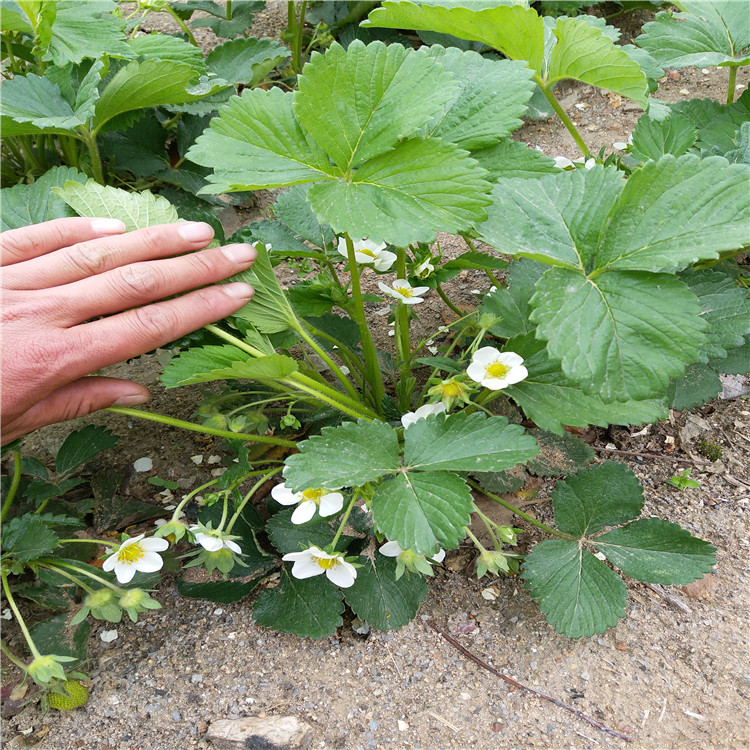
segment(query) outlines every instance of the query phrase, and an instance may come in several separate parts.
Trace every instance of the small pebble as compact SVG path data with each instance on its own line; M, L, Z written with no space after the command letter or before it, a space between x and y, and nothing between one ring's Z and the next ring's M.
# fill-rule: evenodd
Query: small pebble
M197 684L202 683L203 679L202 675L194 673L191 677L191 680L190 680L192 684Z
M139 473L151 471L153 468L153 460L149 457L143 457L138 459L133 463L133 467L135 471Z
M100 634L100 638L103 642L108 643L113 641L118 638L118 633L117 629L113 629L109 630L103 630Z
M587 671L583 671L580 676L581 676L581 679L586 680L590 680L590 673Z
M679 93L686 96L690 95L690 94L689 90L685 89L680 89Z
M402 720L398 720L397 723L399 732L400 731L405 731L409 728L409 724L406 722Z
M196 454L198 455L193 455L190 460L196 465L201 465L203 461L204 458L202 454Z
M170 712L171 718L176 722L180 721L181 719L181 715L179 711L174 710Z

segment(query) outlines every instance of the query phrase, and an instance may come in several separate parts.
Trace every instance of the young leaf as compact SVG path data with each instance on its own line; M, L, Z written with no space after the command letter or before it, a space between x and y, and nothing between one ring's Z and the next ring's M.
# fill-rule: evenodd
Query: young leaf
M405 430L404 461L408 468L421 471L502 471L527 461L538 453L537 442L518 425L509 424L505 417L496 416L487 418L483 413L477 412L469 415L464 411L447 417L443 414L433 415L416 421Z
M247 31L253 25L253 16L265 8L265 2L261 0L245 0L233 3L230 8L215 2L204 2L189 0L185 5L212 14L208 17L190 19L191 26L195 28L206 27L212 30L218 37L231 39ZM183 4L177 2L178 6Z
M251 87L261 82L268 73L290 56L289 50L279 42L268 39L251 38L231 40L217 46L208 53L207 62L209 71L219 78L234 84L241 84Z
M52 192L52 188L74 181L85 183L89 178L74 168L60 166L51 168L31 184L21 184L0 190L0 230L5 231L59 218L74 216L72 209Z
M15 561L23 563L51 554L58 544L58 536L37 515L27 513L22 516L11 519L5 526L3 537L3 556L9 556Z
M659 121L645 115L640 117L633 132L631 152L638 161L657 160L666 154L681 156L694 146L697 139L698 131L687 118L673 112L666 119Z
M640 581L670 585L682 585L693 581L710 572L715 562L716 548L707 542L692 536L678 525L656 518L644 518L595 538L594 543L609 560L627 575Z
M56 458L56 471L61 476L68 475L83 465L97 454L114 447L120 438L104 427L87 425L81 429L70 433L59 449Z
M85 184L68 181L61 187L53 187L53 192L69 205L79 216L116 218L125 222L127 232L155 225L179 221L176 209L165 199L149 192L135 193L112 187L100 185L92 179Z
M287 485L295 490L324 487L333 489L361 485L397 471L400 467L397 433L385 423L360 420L356 422L347 422L337 427L324 427L319 435L314 436L298 444L299 453L287 457L284 475Z
M643 507L643 490L638 480L625 464L609 461L579 472L556 484L552 496L556 523L560 531L582 537L591 535L607 526L617 525L637 518Z
M469 488L461 478L451 472L415 472L406 474L401 473L377 486L372 501L373 518L377 527L391 540L397 541L403 549L412 549L418 554L429 556L436 555L438 548L454 549L465 536L464 527L469 524L474 504Z
M159 60L188 65L198 74L203 74L207 72L208 66L200 48L183 39L166 34L150 33L130 39L128 43L131 48L141 60L146 59Z
M654 21L644 25L642 34L635 40L638 45L649 51L658 62L665 67L680 68L688 66L725 65L741 65L750 63L748 48L750 44L750 19L745 2L718 2L710 0L684 0L677 5L686 12L659 12Z
M614 627L625 613L626 593L625 584L607 565L579 546L576 542L561 540L546 540L535 546L525 558L522 575L531 596L539 600L540 608L558 632L572 638L587 637L604 632L610 627Z
M357 577L353 586L343 591L346 602L358 617L372 627L382 630L397 629L405 625L415 617L419 607L426 597L428 588L423 576L408 572L397 580L395 576L397 562L395 558L386 557L376 552L371 556L364 556L357 559L361 566L357 570Z
M320 638L332 635L343 622L341 615L344 609L341 592L323 576L299 580L284 570L279 585L275 588L264 591L259 595L253 610L253 617L257 624L301 637Z

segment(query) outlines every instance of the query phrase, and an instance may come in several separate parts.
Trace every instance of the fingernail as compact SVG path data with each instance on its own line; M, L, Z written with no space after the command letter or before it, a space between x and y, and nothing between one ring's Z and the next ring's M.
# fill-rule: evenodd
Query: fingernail
M214 235L213 229L209 224L202 222L188 222L180 225L178 231L181 237L187 241L192 242L206 242L212 239Z
M222 289L230 296L239 299L250 299L254 293L254 289L249 284L242 282L233 282L222 286Z
M116 234L124 232L126 228L125 224L118 219L104 218L99 219L92 219L91 223L91 227L94 232L98 234Z
M112 404L116 406L127 406L145 403L150 399L150 394L136 393L138 394L123 395Z
M227 246L221 248L223 254L231 261L240 264L245 264L255 259L257 254L255 249L253 246L246 244L236 244Z

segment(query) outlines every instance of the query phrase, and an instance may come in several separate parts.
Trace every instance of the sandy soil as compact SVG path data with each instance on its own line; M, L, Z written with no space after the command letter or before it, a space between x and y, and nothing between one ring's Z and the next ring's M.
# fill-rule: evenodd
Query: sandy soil
M588 436L599 450L609 443L623 450L661 454L658 459L609 455L627 462L645 486L645 515L657 515L678 523L718 546L716 573L689 590L671 590L688 608L682 611L650 588L629 580L627 616L616 629L598 637L573 641L555 633L516 578L477 581L469 575L471 551L460 549L449 555L415 621L400 631L361 636L345 625L336 636L312 642L257 627L251 617L251 599L223 606L182 597L168 578L155 594L165 608L134 623L120 622L117 641L104 644L98 634L112 626L94 620L90 651L91 700L80 711L42 715L34 706L5 722L4 738L9 748L33 743L41 750L177 750L212 747L203 737L212 720L250 716L293 715L314 726L312 747L329 750L560 749L618 748L626 745L557 707L513 689L467 659L426 625L432 619L489 664L520 681L569 704L631 738L634 750L747 747L750 681L747 665L747 522L750 499L750 402L737 399L715 402L634 435L639 428L596 430ZM222 454L221 441L101 414L85 422L110 425L124 439L100 464L122 469L144 455L154 459L153 472L131 475L127 492L138 498L161 502L148 476L176 479L184 491L210 479L210 465L195 466L190 456ZM565 108L582 122L588 143L595 148L628 138L640 112L628 103L581 85L564 89ZM188 419L206 389L190 386L166 394L157 382L159 364L155 353L111 369L113 374L135 379L151 387L154 397L149 409ZM660 95L670 101L696 96L724 98L726 71L688 69L663 84ZM558 122L530 122L514 136L555 156L577 157L572 141ZM680 492L667 483L702 438L722 446L721 465L693 467L701 487ZM47 461L72 425L58 425L40 431L26 441L26 453ZM455 303L469 304L487 283L480 274L465 272L447 288ZM551 521L550 479L526 508L543 521ZM442 324L438 305L431 301L420 309L420 325L429 331ZM523 550L539 539L534 528L520 522ZM462 240L440 237L452 254L462 251ZM695 427L693 438L680 430L689 418ZM498 596L493 602L481 596L491 586ZM18 636L8 627L11 647L19 647ZM747 69L737 82L747 85Z

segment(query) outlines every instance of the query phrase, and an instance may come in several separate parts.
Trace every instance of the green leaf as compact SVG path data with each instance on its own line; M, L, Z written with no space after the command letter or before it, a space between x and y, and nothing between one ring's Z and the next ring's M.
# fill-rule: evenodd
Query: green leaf
M242 84L248 86L255 86L263 80L268 73L290 56L289 50L279 42L268 39L250 38L236 39L217 46L208 53L207 62L209 71L218 77L235 84Z
M555 166L554 160L544 156L538 149L528 148L525 144L505 138L490 146L473 151L471 155L488 174L486 178L491 183L497 182L501 178L517 178L536 179L547 174L559 173L560 169Z
M521 116L525 115L526 105L535 86L531 80L532 72L520 61L486 59L475 52L463 52L456 48L432 46L427 53L442 65L445 72L450 72L460 87L451 98L432 118L427 126L427 135L455 143L468 151L492 145L522 125Z
M293 232L321 249L335 241L335 234L328 224L320 224L307 199L308 185L295 185L286 190L278 197L273 206L274 213L281 222Z
M287 485L294 490L313 488L327 488L334 489L361 485L397 471L400 467L397 433L385 423L360 420L356 422L348 422L336 427L324 427L319 435L314 436L298 444L299 453L287 457L284 475Z
M125 112L155 106L181 103L200 98L188 92L187 88L196 76L196 72L190 65L175 63L169 61L148 59L142 62L133 62L120 69L104 88L96 105L94 123L94 129L96 133L111 119Z
M676 113L672 114L663 120L658 121L644 115L640 117L633 132L631 152L638 161L657 160L666 154L680 156L686 153L696 143L698 131L687 118Z
M109 161L111 166L116 166L118 170L126 169L138 177L150 177L158 175L168 170L169 160L166 145L169 134L155 115L150 112L129 128L121 130L111 130L99 137L99 147L101 156Z
M692 408L712 400L722 391L722 383L715 369L705 364L696 363L689 366L683 376L671 382L667 392L667 402L671 409L678 411Z
M357 616L372 627L382 630L397 629L405 625L415 617L419 607L426 597L428 588L423 576L408 572L396 580L397 561L375 552L372 556L360 557L357 561L362 564L357 570L357 577L353 586L343 591L346 602Z
M24 563L52 554L58 543L58 536L36 515L27 513L20 517L14 518L5 524L3 539L3 557L8 556L17 562Z
M304 524L293 524L290 518L295 508L288 508L275 513L267 523L266 528L271 542L281 555L306 549L314 545L324 550L331 543L335 535L335 530L330 521L322 518L318 517ZM338 540L335 549L343 552L355 537L343 535Z
M508 267L508 262L501 258L499 258L481 251L468 251L460 255L456 258L445 263L441 267L442 269L473 270L484 270L488 269L503 270Z
M550 359L541 342L537 341L532 334L509 341L505 348L518 353L524 357L529 374L525 380L506 389L505 393L521 407L527 416L539 427L559 435L563 433L563 425L585 427L589 424L605 427L611 424L627 425L654 422L667 416L669 410L663 400L621 401L606 403L597 395L584 393L578 385L563 374L559 363Z
M536 439L540 453L527 463L527 468L534 476L557 476L568 475L583 468L594 460L595 451L581 439L568 432L559 435L541 430L532 430L528 433Z
M548 341L547 348L552 358L561 360L563 372L580 385L585 392L600 395L605 401L649 399L663 394L670 380L683 374L686 366L695 361L705 340L702 332L708 326L699 316L700 311L695 297L682 282L669 275L615 270L592 279L567 269L549 269L537 284L537 292L531 300L535 308L530 318L539 324L537 335Z
M196 383L200 383L226 379L230 380L245 379L261 380L266 379L283 379L298 369L296 361L290 357L276 354L256 359L245 359L246 355L234 346L209 346L188 349L169 362L160 378L166 389Z
M67 624L70 616L67 612L37 623L30 628L30 635L36 646L42 654L52 654L73 657L75 661L68 662L65 667L69 669L86 660L86 648L91 632L91 625L86 621L82 622L71 631Z
M616 625L618 620L625 615L626 589L622 580L602 562L576 543L562 540L545 540L533 548L524 561L522 576L526 581L526 588L532 597L539 600L540 608L545 614L548 622L560 633L572 638L589 637Z
M699 67L729 63L739 65L748 63L747 49L750 44L750 16L744 3L730 2L712 2L705 0L682 1L677 5L687 12L658 12L655 21L643 25L643 33L635 40L638 45L648 50L661 65L676 68L691 66Z
M197 74L203 74L207 72L208 68L206 60L203 56L201 49L183 39L166 34L150 33L130 39L128 43L131 48L139 58L166 61L174 63L189 65Z
M39 582L27 582L13 588L13 596L21 596L31 601L38 606L53 611L60 611L67 610L75 604L75 590L70 581L60 576L55 576L56 580L52 586L41 581L42 575Z
M82 466L96 455L115 446L119 440L119 436L100 426L87 425L81 429L70 433L59 449L56 458L56 471L61 476L66 476Z
M443 414L432 415L416 421L405 430L404 461L408 469L424 471L502 471L527 461L538 453L537 442L518 425L510 424L504 416L488 417L479 411L470 415L465 412L459 412L447 417Z
M609 532L597 538L594 543L609 560L627 575L640 581L670 585L683 585L697 579L710 572L716 561L715 554L716 548L707 542L692 536L678 525L656 518L644 518Z
M288 299L275 276L267 251L263 243L256 244L257 258L251 268L233 277L228 281L243 281L249 283L254 288L255 293L249 302L233 315L248 320L262 333L271 334L291 329L298 329L300 325Z
M592 535L607 526L620 524L636 518L644 507L643 490L638 480L624 463L607 461L601 464L581 471L556 484L552 497L556 523L559 530L580 537Z
M252 578L247 574L240 579L233 580L230 573L230 578L226 580L213 580L205 582L193 582L180 577L176 581L176 587L182 596L208 600L218 604L229 604L239 601L250 594L264 579L265 574ZM240 566L235 565L235 569Z
M49 47L43 59L50 60L56 65L81 62L85 58L98 58L104 53L114 58L132 58L133 53L126 41L124 33L125 22L109 13L117 7L117 3L106 0L88 0L84 4L78 0L62 0L55 3L57 12L52 27Z
M227 10L224 6L217 3L201 3L199 9L211 13L213 17L193 18L190 23L193 28L205 27L209 28L219 37L231 39L238 35L242 34L252 26L254 15L262 10L265 6L264 0L242 0L244 1L232 3L231 10ZM187 2L187 6L199 4Z
M294 578L284 570L281 575L281 581L276 588L263 591L258 597L253 610L253 617L258 625L272 628L277 631L294 634L300 637L321 638L332 635L343 622L341 615L344 609L341 592L322 576L299 580Z
M59 88L48 79L32 74L24 76L19 75L3 82L3 115L22 123L27 122L45 131L64 132L74 132L75 128L85 123L85 118L80 117L65 99Z
M433 139L414 138L400 143L390 151L363 164L349 180L317 182L308 190L308 199L321 220L328 222L336 233L348 232L354 239L368 238L375 242L385 242L402 248L413 242L433 242L436 230L455 233L469 229L487 216L484 208L491 200L483 194L491 187L483 178L485 173L466 153L452 144Z
M53 187L53 192L63 200L80 216L114 218L122 220L126 226L126 232L155 225L175 222L179 220L176 210L166 199L148 192L136 193L112 187L99 185L95 180L89 180L86 184L70 181L65 182L64 187Z
M418 554L433 556L439 548L454 549L465 536L464 527L469 524L474 504L469 488L462 479L452 472L435 472L401 473L377 486L372 501L373 518L377 527L387 538L398 542L402 549L412 549Z
M88 177L71 167L53 167L31 184L20 184L10 188L5 188L0 191L0 230L5 231L59 218L74 216L73 212L64 201L57 197L52 191L52 187L61 186L71 181L87 182Z
M712 360L710 364L712 368L719 372L727 374L747 374L750 370L750 341L747 341L741 346L727 352L727 357L717 360Z
M411 51L398 44L387 46L379 41L367 45L355 40L346 51L335 42L324 55L314 54L298 82L299 90L295 97L295 110L302 126L309 131L341 170L347 171L358 164L382 153L400 141L416 134L419 128L450 99L457 87L449 74L440 73L441 68L426 50ZM403 106L406 98L411 104Z

